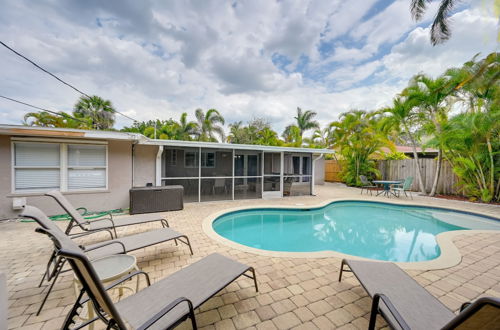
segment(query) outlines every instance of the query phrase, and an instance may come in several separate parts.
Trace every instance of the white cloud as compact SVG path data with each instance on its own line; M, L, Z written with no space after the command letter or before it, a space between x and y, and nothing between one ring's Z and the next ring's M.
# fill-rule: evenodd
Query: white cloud
M275 1L259 0L229 3L222 1L106 1L66 1L52 0L47 3L10 0L5 2L0 13L0 39L88 93L100 95L112 101L118 110L140 120L156 118L178 118L183 111L191 114L198 108L218 108L229 122L265 116L279 131L290 122L297 106L318 111L318 119L324 124L351 108L373 109L387 104L413 74L423 70L436 75L451 65L459 65L476 53L493 51L495 44L496 21L492 14L475 9L480 4L473 2L473 9L466 9L453 16L453 38L443 46L433 47L429 44L428 29L417 27L410 18L408 0L399 0L373 14L380 2L375 0L345 1ZM80 95L2 48L0 52L0 93L51 109L69 111ZM19 124L27 108L0 99L0 123ZM289 62L285 72L272 61L275 54L284 55ZM117 126L129 125L131 121L118 117ZM380 52L381 46L391 50L385 55Z

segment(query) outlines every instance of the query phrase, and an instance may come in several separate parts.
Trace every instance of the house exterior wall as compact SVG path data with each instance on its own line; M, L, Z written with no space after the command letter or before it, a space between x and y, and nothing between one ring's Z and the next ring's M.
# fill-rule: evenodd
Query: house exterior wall
M132 160L131 149L132 145L130 141L116 141L110 140L108 143L108 190L104 191L94 191L73 193L71 192L64 193L70 202L77 207L83 206L92 211L99 211L120 208L127 208L129 203L129 190L132 185ZM17 216L19 211L12 210L12 197L21 197L26 196L27 204L34 206L39 208L49 215L60 214L64 212L52 198L43 196L43 193L37 194L11 194L12 171L11 166L11 136L1 135L0 141L0 219L12 218Z
M315 164L314 173L315 177L314 180L314 184L317 185L323 185L325 182L325 160L323 156L321 159L316 160Z
M134 180L133 185L136 187L141 187L146 186L147 183L151 183L155 186L155 181L156 159L159 147L158 146L144 145L135 145L134 150Z

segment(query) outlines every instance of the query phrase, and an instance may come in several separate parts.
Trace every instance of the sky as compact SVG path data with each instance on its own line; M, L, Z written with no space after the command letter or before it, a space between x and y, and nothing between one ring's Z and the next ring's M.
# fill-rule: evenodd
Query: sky
M276 1L269 0L227 1L194 0L190 1L118 0L50 0L42 1L0 0L0 40L85 92L111 100L117 110L137 120L180 118L181 112L187 112L193 121L195 109L217 108L229 123L260 118L267 119L279 133L292 122L297 107L317 112L317 118L322 126L336 119L340 113L353 109L373 110L390 104L392 98L404 88L412 76L420 72L436 77L447 68L460 65L478 53L485 55L498 49L497 35L499 23L493 12L493 0L464 0L459 2L451 18L452 38L444 44L434 47L429 42L429 27L438 4L432 1L423 20L417 23L411 19L408 0L344 0ZM4 48L0 48L0 94L45 108L70 112L80 95ZM24 114L32 109L0 99L0 124L21 124ZM117 115L116 128L133 124L131 120Z

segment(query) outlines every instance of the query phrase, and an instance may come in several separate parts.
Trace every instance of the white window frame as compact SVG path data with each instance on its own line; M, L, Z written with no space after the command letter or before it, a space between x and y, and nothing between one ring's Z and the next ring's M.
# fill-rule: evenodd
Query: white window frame
M184 167L187 168L197 168L198 166L197 162L199 162L199 155L197 158L198 152L199 151L194 151L188 150L190 151L184 151ZM188 153L194 154L194 165L187 165L186 161L187 157L186 157Z
M42 139L31 140L19 139L11 139L11 194L31 194L35 193L42 194L47 191L38 189L30 190L16 190L15 181L16 169L21 168L30 168L35 169L48 168L59 169L60 181L60 185L59 190L62 192L82 192L103 191L107 191L109 186L109 165L108 146L107 142L73 141L64 140L58 141L54 141ZM49 143L59 145L60 157L60 162L59 166L15 166L15 143L27 143L31 144L42 143ZM68 166L68 145L84 145L101 146L105 145L105 166ZM101 188L73 189L68 189L68 175L69 169L99 169L105 169L105 187Z
M170 153L170 156L168 160L166 165L169 166L177 166L177 149L169 149Z
M197 166L198 165L188 166L186 163L186 157L188 153L194 153L195 155L195 164L197 160L201 168L215 168L216 166L216 152L210 151L203 151L200 153L197 151L185 151L184 154L184 167L187 168L196 168ZM207 155L208 153L213 154L213 158L214 162L213 161L213 166L207 166L206 164L207 156L205 156L205 164L203 164L203 154ZM197 158L196 155L200 155Z

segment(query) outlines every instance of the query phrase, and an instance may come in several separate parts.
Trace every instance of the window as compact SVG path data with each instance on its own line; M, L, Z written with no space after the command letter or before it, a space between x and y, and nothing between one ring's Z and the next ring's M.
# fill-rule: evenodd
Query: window
M204 168L214 168L215 166L215 152L202 152L201 157L201 167Z
M166 152L167 166L176 166L177 164L177 150L175 149L167 149Z
M38 192L56 189L63 191L73 191L93 189L107 189L107 145L72 144L60 143L14 142L13 147L13 191L18 192Z
M68 168L67 185L68 190L75 190L97 188L106 188L106 146L100 145L67 145Z
M198 167L198 153L194 151L186 151L185 153L184 162L184 166L188 168L191 168Z
M215 152L202 152L201 155L201 167L204 168L214 168L215 166ZM187 151L186 153L185 151L185 156L184 161L185 167L198 167L198 156L197 158L198 153L193 151Z
M53 189L60 189L60 145L47 143L14 143L14 150L13 164L14 170L14 186L16 191L41 191Z

